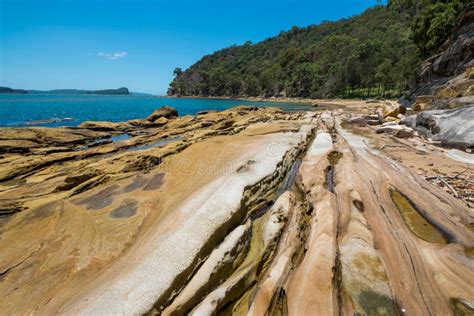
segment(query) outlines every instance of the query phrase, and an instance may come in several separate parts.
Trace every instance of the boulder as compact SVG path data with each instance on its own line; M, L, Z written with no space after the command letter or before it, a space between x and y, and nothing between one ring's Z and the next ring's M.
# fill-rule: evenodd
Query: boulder
M429 138L435 141L439 141L443 144L448 146L465 148L474 147L474 105L470 105L455 109L426 111L406 118L401 120L401 124L408 126L417 130Z
M173 118L178 116L178 113L176 109L172 107L166 106L164 106L154 111L151 115L146 118L146 120L150 122L154 122L163 117L167 119Z
M397 115L400 114L404 114L406 113L406 109L405 106L395 102L385 103L383 110L383 116L384 118L391 117L397 118Z
M450 109L451 108L457 108L462 107L468 105L474 104L474 96L463 96L465 97L461 97L451 100L448 104Z

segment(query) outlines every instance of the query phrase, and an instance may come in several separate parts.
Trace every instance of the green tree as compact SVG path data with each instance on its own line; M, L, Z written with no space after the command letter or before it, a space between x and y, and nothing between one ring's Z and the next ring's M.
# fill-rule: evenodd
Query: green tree
M174 69L173 74L176 78L177 77L181 76L182 72L183 72L181 68L178 67Z
M428 4L415 21L413 26L414 36L414 40L418 48L418 51L421 57L426 58L437 52L440 47L448 38L452 32L456 24L458 16L463 7L461 3L457 1L437 1L431 4Z
M245 96L247 96L254 97L259 96L261 90L259 82L255 75L249 75L244 82L243 87L243 92Z
M235 96L239 95L256 96L277 96L283 94L295 97L365 96L379 94L390 87L406 88L414 81L419 71L420 60L414 40L412 23L425 7L422 2L433 4L435 0L393 0L388 6L377 6L369 9L361 15L335 22L326 22L304 28L296 27L275 37L254 44L249 42L239 46L233 45L202 58L186 70L177 72L169 90L169 94L213 96ZM430 27L437 30L444 22L444 17L430 22ZM424 43L426 38L419 42Z

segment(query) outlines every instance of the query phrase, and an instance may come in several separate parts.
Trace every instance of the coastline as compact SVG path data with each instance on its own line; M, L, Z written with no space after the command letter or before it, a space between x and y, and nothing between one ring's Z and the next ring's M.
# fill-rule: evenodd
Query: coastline
M210 97L202 96L168 96L154 96L159 98L182 99L191 99L214 100L238 100L254 102L264 102L285 103L299 105L308 105L316 108L319 107L335 107L346 108L348 109L357 107L357 108L371 104L378 104L383 105L384 103L397 101L394 99L385 99L381 100L365 99L346 99L336 98L322 99L300 98L296 98L286 97L282 98L272 97L268 98L262 97L242 97L214 96Z

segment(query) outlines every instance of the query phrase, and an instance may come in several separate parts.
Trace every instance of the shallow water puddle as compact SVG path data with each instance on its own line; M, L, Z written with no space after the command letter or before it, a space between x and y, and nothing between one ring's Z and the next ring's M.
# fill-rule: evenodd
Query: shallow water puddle
M141 145L133 146L127 149L129 151L137 151L144 150L152 148L161 147L171 143L179 141L184 139L184 137L180 136L176 137L161 139L157 141L150 143L143 144Z
M112 143L116 143L118 142L127 140L131 138L131 136L126 133L123 134L115 135L114 135L109 138L103 138L97 139L92 142L85 145L82 145L75 148L75 151L86 150L95 147Z
M463 300L458 298L451 298L450 301L451 307L454 315L457 316L470 315L474 315L474 306Z
M424 217L420 213L415 205L406 197L401 193L393 189L389 191L392 200L396 206L405 222L411 231L418 237L428 242L440 244L447 244L448 240L443 232L433 225Z
M111 136L111 138L110 138L114 143L127 140L132 138L129 134L125 133L123 134Z

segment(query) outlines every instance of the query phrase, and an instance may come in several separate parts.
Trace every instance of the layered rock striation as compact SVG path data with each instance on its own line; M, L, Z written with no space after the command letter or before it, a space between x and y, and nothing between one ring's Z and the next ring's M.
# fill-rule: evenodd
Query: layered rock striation
M3 296L0 309L7 314L140 314L184 315L247 314L320 315L349 314L376 315L472 313L474 301L473 280L474 212L465 199L454 195L427 181L413 166L418 161L452 174L464 173L458 179L473 177L469 163L453 160L440 149L419 138L399 139L395 135L377 133L372 127L347 124L347 114L339 111L285 113L272 108L239 107L228 110L181 117L171 108L158 109L147 119L120 123L88 122L77 128L0 129L0 237L0 291Z

